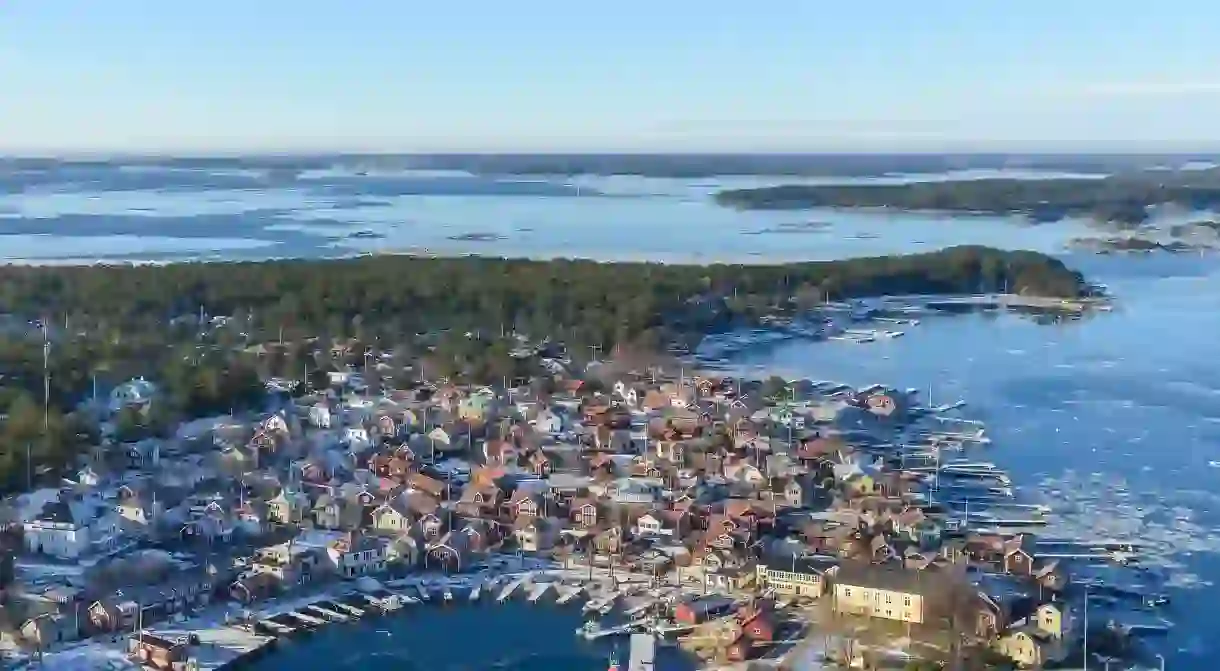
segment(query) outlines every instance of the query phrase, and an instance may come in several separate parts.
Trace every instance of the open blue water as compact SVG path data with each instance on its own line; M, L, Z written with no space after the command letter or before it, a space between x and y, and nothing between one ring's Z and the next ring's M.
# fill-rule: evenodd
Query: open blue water
M329 626L307 639L290 642L254 664L253 671L371 671L377 668L397 671L605 671L613 654L624 670L627 662L627 642L588 642L573 633L583 622L579 607L513 601L503 604L420 606L397 615L350 624ZM657 668L666 671L689 671L696 666L676 648L660 647L657 652Z
M1220 329L1220 267L1213 258L1159 256L1116 258L1072 255L1064 259L1115 291L1120 308L1080 322L1047 325L1012 316L931 317L901 338L867 345L791 343L748 354L739 362L743 369L857 383L885 383L928 390L934 404L965 398L971 416L985 420L994 441L987 458L1012 470L1024 496L1045 499L1057 507L1053 532L1136 538L1151 543L1156 563L1169 567L1174 629L1154 646L1168 658L1170 669L1211 671L1220 629L1220 470L1209 463L1220 458L1220 363L1213 354ZM1056 252L1086 228L1078 223L1027 226L1001 219L841 213L740 213L716 207L707 196L721 186L787 182L782 178L674 180L624 177L510 180L449 173L358 174L340 167L285 179L243 170L174 170L96 166L0 176L0 259L30 263L59 263L98 259L160 260L339 256L363 250L408 251L673 260L796 260L911 251L967 242ZM331 629L264 660L258 669L470 668L603 669L605 652L585 647L570 634L579 619L558 609L522 605L412 613L390 623ZM754 234L777 225L817 220L831 224L820 233ZM461 233L497 233L506 239L489 243L448 241ZM378 240L333 239L364 228L385 234Z

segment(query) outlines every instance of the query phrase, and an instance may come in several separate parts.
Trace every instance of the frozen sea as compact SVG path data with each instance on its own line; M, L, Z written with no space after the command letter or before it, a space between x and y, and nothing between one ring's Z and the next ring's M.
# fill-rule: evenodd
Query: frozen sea
M996 218L832 212L738 212L715 205L709 196L720 189L815 180L765 176L685 179L631 177L512 177L429 170L370 171L342 165L290 173L215 165L195 168L111 163L51 164L20 168L0 166L0 262L44 264L347 256L367 252L386 252L657 260L671 262L810 260L935 248L966 242L1002 246L1018 229L1023 246L1053 251L1086 229L1079 223L1034 227ZM1062 174L976 170L967 172L815 181L828 182L893 182L1011 176L1038 178ZM812 222L827 223L816 231L791 232L793 227ZM473 235L495 241L453 239Z
M341 166L283 177L270 172L216 168L184 170L110 165L0 172L0 259L14 263L63 263L345 256L370 251L688 261L765 261L822 259L923 250L968 243L1062 253L1066 241L1088 231L1082 222L1030 225L1003 218L836 212L738 212L718 207L708 197L719 188L798 181L768 177L697 179L491 177L451 172L368 172ZM965 399L969 416L985 420L994 442L985 458L1012 470L1024 496L1055 505L1053 532L1136 539L1148 543L1157 563L1170 567L1170 634L1154 644L1173 669L1209 671L1220 645L1220 504L1220 459L1220 365L1213 348L1220 331L1220 267L1213 257L1160 256L1116 258L1064 254L1065 261L1113 289L1119 308L1079 322L1044 324L1008 315L928 318L902 338L865 345L788 343L750 353L737 362L746 371L921 388L937 403ZM340 657L304 642L295 657L337 663ZM341 646L351 654L385 655L381 645L350 640ZM890 180L972 178L1004 173L875 177ZM817 232L765 232L823 221ZM492 242L450 240L465 233L500 236ZM510 669L519 659L507 648L498 656ZM485 659L471 659L450 668L484 668ZM346 236L368 230L383 237L361 240Z

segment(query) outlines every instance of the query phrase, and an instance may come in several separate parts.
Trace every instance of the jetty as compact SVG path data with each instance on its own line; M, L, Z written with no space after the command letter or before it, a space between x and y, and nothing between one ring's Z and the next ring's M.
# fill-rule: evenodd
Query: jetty
M630 618L632 618L646 611L653 606L656 602L654 599L647 597L641 599L636 603L624 610L624 614Z
M307 612L308 614L315 615L329 621L336 622L348 622L352 617L347 613L342 612L336 605L328 601L320 601L304 607L302 610Z
M531 603L537 603L546 596L553 586L552 583L546 582L539 583L535 583L528 597L528 601Z
M367 609L367 603L362 596L349 594L332 602L338 609L358 618L363 616Z
M428 589L421 583L417 583L415 587L421 601L427 603L431 601L431 595Z
M288 636L294 634L299 627L291 625L277 619L278 615L272 617L257 621L257 625L264 630L277 636Z
M327 620L297 611L289 611L286 615L310 627L319 627L325 624Z
M560 595L557 600L557 605L565 605L583 596L585 590L583 586L576 586L574 587L566 588L562 587L558 588Z
M527 574L514 580L504 587L497 598L498 602L503 603L512 597L515 592L529 580L529 575Z
M590 600L583 609L587 612L602 612L607 611L612 608L619 596L618 592L611 592L602 598Z

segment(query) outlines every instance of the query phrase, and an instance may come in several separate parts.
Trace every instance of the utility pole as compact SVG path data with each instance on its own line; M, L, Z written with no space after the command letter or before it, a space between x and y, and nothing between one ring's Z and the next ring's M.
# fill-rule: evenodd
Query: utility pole
M1089 619L1089 589L1086 584L1084 595L1084 618L1083 641L1083 662L1082 664L1084 671L1088 671L1089 661L1088 641Z
M43 347L44 387L44 443L47 439L49 431L49 397L50 393L49 370L49 360L50 346L49 337L45 320L44 319L43 330Z

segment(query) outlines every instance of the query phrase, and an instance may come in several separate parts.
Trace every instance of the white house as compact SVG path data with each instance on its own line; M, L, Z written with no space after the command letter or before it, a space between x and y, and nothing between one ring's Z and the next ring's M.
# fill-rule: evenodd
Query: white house
M325 402L319 402L311 407L309 413L309 421L314 427L322 429L327 429L331 428L332 415L330 407Z
M334 541L327 546L327 554L337 574L345 578L359 577L384 570L387 557L387 544L379 539L363 536L349 534Z
M141 377L129 381L119 385L111 391L109 402L109 408L112 413L116 413L127 407L143 407L151 403L157 392L157 386Z
M27 551L68 559L76 559L89 554L107 552L118 546L120 534L119 521L117 513L95 499L87 499L65 492L56 500L49 502L31 519L23 521L24 541Z
M640 535L660 535L663 531L663 523L660 518L650 513L646 513L637 519L636 528L636 533Z
M344 431L342 442L351 450L358 453L366 451L372 446L372 441L367 430L362 427L347 427Z
M537 431L551 435L560 434L563 430L564 426L563 417L549 409L543 409L534 420L534 424Z
M372 514L373 528L380 532L385 532L398 534L409 529L413 522L411 513L401 498L396 498L383 504L374 510Z
M614 384L613 389L614 394L620 397L629 408L636 408L640 400L638 393L635 389L629 386L624 382L620 380Z
M658 482L637 478L621 478L612 483L610 497L614 502L622 504L652 504L659 500L661 487Z

